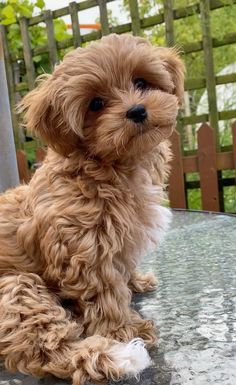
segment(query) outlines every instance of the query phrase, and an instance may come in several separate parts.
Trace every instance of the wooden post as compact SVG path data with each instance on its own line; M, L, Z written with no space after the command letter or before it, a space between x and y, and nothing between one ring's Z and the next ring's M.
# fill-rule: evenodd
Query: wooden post
M236 122L234 122L232 126L232 133L233 149L233 158L235 173L235 185L236 183Z
M202 207L204 210L215 211L220 211L219 198L218 184L217 173L217 162L215 142L214 131L208 124L204 123L198 131L198 161L200 177L200 182L202 201Z
M46 154L46 150L44 148L40 147L38 149L37 147L36 154L36 162L40 163L44 161L43 160L45 159Z
M131 17L132 25L132 29L133 35L137 36L141 34L140 19L139 14L139 10L138 1L136 0L129 0L130 13Z
M46 26L46 30L48 42L49 55L51 66L52 72L54 68L54 67L58 61L57 49L54 31L53 18L52 12L51 10L47 10L45 11L44 12L45 22Z
M210 0L200 0L200 7L201 23L203 39L203 46L205 66L206 82L207 91L208 97L209 119L210 125L214 130L215 145L218 152L220 151L220 146L219 127L218 123L219 119L219 115L217 106L216 85L214 66L213 47L212 39L211 35L210 16ZM219 184L219 196L220 210L224 212L224 206L223 187ZM218 175L218 181L220 181L222 177L222 173L220 170L217 175Z
M102 35L108 35L110 33L109 29L109 25L107 9L107 4L106 0L98 0L100 15L100 20L102 28Z
M29 90L31 90L34 88L35 76L35 70L32 55L32 49L31 49L29 33L28 26L29 21L27 18L23 17L21 18L20 19L20 24L21 34L23 45L23 51L26 70L28 82Z
M77 4L74 0L73 2L69 3L69 10L71 18L72 26L73 38L74 48L76 48L82 45L82 41L80 31L79 20L78 15Z
M174 27L173 8L173 1L171 0L165 0L164 3L164 14L165 26L166 42L168 46L174 46L175 42L174 33Z
M8 92L6 75L4 58L3 53L3 44L2 39L0 33L0 82L1 86L0 99L0 159L0 192L2 192L9 188L16 186L19 182L19 178L18 174L14 142L12 124L11 118L10 105L8 96Z
M208 96L209 115L209 119L210 125L214 130L217 149L220 150L219 134L218 117L217 103L216 88L215 74L214 70L213 47L212 42L210 20L210 4L209 0L200 0L201 25L202 31L203 42L204 58L205 64L206 84Z
M12 63L13 74L14 82L14 104L15 105L11 106L12 112L12 116L14 117L13 122L13 126L14 132L16 129L16 133L18 141L17 144L15 142L16 148L17 149L24 149L25 137L25 135L23 125L18 123L19 114L17 117L15 106L21 101L22 97L20 93L16 88L16 84L19 84L21 76L20 71L20 66L19 61L16 61Z
M177 131L174 131L170 138L173 154L173 159L171 163L171 173L169 179L169 194L170 206L173 208L186 208L186 202L185 189L184 176L182 158L181 144L180 135Z
M24 151L23 150L19 150L16 152L18 168L19 172L19 175L21 183L28 183L30 179L30 174L27 161L26 155Z

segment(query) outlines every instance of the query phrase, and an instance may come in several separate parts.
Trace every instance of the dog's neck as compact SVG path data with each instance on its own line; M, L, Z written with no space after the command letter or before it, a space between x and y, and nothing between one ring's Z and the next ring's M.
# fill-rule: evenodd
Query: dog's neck
M130 178L137 168L139 168L143 160L125 159L126 160L121 159L112 161L105 161L96 157L90 157L80 152L75 152L66 157L55 152L49 149L48 154L45 161L45 165L48 165L57 175L66 176L74 178L81 176L82 177L88 177L93 179L98 182L114 182L120 179L126 178Z
M44 163L42 176L48 175L49 184L50 182L56 179L64 179L73 181L81 180L83 185L97 186L103 183L119 187L122 191L125 187L133 189L133 181L138 179L141 184L145 183L142 178L142 174L148 174L155 186L163 187L169 172L169 167L168 163L171 158L171 153L168 141L160 143L151 153L137 159L123 159L108 163L96 158L91 158L80 152L72 153L70 156L66 157L55 152L49 149Z

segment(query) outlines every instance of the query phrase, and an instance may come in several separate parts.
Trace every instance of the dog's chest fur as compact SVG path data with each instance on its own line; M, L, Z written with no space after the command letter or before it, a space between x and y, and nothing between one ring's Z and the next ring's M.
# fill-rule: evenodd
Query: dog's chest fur
M29 210L33 214L26 227L27 235L27 241L24 242L28 253L34 253L37 247L40 251L41 264L44 270L43 275L45 279L55 283L59 283L65 288L70 286L70 294L72 287L76 286L79 278L85 272L92 271L94 267L97 271L110 264L128 278L130 274L136 266L140 259L152 247L159 242L170 220L169 210L160 206L163 197L162 188L153 185L149 171L144 167L140 166L133 168L132 172L128 172L124 169L103 171L89 164L72 177L62 173L55 174L56 165L50 159L36 174L29 185L30 205ZM29 237L29 228L33 235ZM95 281L94 285L99 285Z

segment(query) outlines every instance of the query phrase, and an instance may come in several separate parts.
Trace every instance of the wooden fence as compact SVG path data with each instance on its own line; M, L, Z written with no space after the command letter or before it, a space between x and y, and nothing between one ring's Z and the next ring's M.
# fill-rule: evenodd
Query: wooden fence
M131 32L135 35L140 35L145 29L160 25L165 25L166 44L170 46L177 43L183 52L184 57L199 52L203 53L205 68L205 76L200 78L187 78L184 89L189 92L206 89L208 97L209 113L198 115L194 112L187 116L183 114L179 117L177 128L181 136L184 128L188 125L207 122L214 128L214 144L212 143L211 153L213 157L211 161L215 165L214 169L219 171L215 173L214 186L218 185L218 194L216 194L215 204L211 206L216 210L224 211L224 204L222 196L225 181L221 174L227 165L233 171L232 162L227 160L222 169L221 159L229 159L236 150L235 142L228 147L221 147L219 139L219 121L232 119L236 118L236 109L217 111L217 100L216 85L236 82L236 73L216 76L214 69L214 49L236 43L236 31L218 39L212 38L210 25L211 13L223 7L235 7L236 0L201 0L192 5L177 9L173 9L173 0L165 0L163 7L156 15L140 18L138 0L129 0L130 22L120 25L113 26L109 24L107 4L115 0L86 0L79 3L73 1L66 7L53 11L48 10L37 16L30 18L23 17L19 20L19 24L23 45L22 53L16 57L9 51L9 42L7 38L8 26L1 25L1 32L4 48L10 99L12 110L19 93L26 92L34 87L35 73L34 57L43 54L47 54L52 68L58 60L58 55L62 50L80 46L110 33L122 33ZM185 174L194 170L202 175L205 162L202 134L204 138L204 143L211 138L210 131L205 130L209 135L208 139L201 133L209 126L204 125L198 135L199 149L194 151L184 151L181 156L183 161L177 160L182 174L178 173L182 186L177 194L172 190L180 184L175 181L170 183L170 191L171 201L174 206L187 207L186 199L183 192L187 195L187 189L199 186L204 189L203 175L200 182L188 182ZM183 44L175 39L175 21L184 20L194 15L198 15L201 22L202 39L191 43ZM101 30L81 35L79 18L81 11L87 10L95 7L99 7ZM59 18L70 14L72 26L72 37L59 42L55 40L53 20ZM31 45L29 29L44 22L47 39L47 45L39 46L32 49ZM26 76L21 78L14 76L13 68L19 61L23 62ZM13 112L12 113L16 146L19 149L19 131L18 122ZM206 208L206 200L203 192L202 196L203 208ZM227 183L234 185L234 178L230 178ZM176 137L174 143L175 152L178 148ZM18 152L18 162L22 157L22 153ZM27 179L26 175L23 179Z
M219 180L218 175L218 171L229 170L236 170L236 123L232 125L233 147L232 151L222 152L216 152L214 130L207 124L203 124L198 131L198 150L196 155L184 156L181 149L181 143L180 134L175 130L171 137L172 148L174 155L172 163L172 171L170 176L168 185L170 205L173 208L188 208L188 201L187 192L188 188L201 188L201 203L202 209L212 211L220 211L220 196L219 192L224 186L228 186L235 183L235 178L231 179L227 178ZM29 169L25 152L21 150L17 150L17 160L21 182L27 183L30 179L33 171ZM46 152L44 148L38 148L36 152L36 165L40 166L45 156ZM186 174L199 173L199 181L191 182L185 182Z
M184 156L181 149L181 142L179 133L176 130L172 135L171 139L174 156L172 163L172 171L169 180L169 196L171 208L189 208L187 192L189 188L201 188L201 207L203 210L216 211L221 211L221 206L224 202L222 194L224 186L233 186L236 182L235 177L227 178L219 177L219 172L226 170L236 170L236 122L232 126L233 147L231 151L217 152L215 144L215 131L208 124L204 123L199 129L197 134L198 140L198 149L195 155ZM186 176L192 173L198 173L200 181L186 182Z

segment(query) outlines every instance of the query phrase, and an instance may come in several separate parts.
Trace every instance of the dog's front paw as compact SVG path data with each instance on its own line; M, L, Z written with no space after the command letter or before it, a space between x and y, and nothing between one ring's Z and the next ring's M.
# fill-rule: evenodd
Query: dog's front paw
M157 285L157 280L153 273L151 272L149 272L144 274L135 271L131 277L130 281L129 282L129 286L132 291L138 293L142 293L155 290L155 289Z
M117 381L123 374L122 368L119 368L115 361L111 359L109 354L112 346L112 342L105 338L97 336L91 336L80 342L78 347L78 351L74 353L71 362L74 372L72 376L72 385L84 385L86 381L99 382L107 382L108 379L112 379Z
M81 342L78 351L73 356L71 361L72 367L74 371L72 377L72 385L84 385L89 380L96 383L99 382L107 382L108 379L116 381L124 377L128 377L137 376L140 372L151 364L151 361L146 349L144 343L141 339L133 339L127 343L122 343L99 336L92 336Z
M144 340L145 344L149 347L153 346L157 346L157 342L156 329L153 321L151 320L144 320L142 319L136 326L138 330L138 336Z
M138 317L134 316L135 319L130 322L132 323L126 324L126 325L115 330L110 330L106 335L106 337L122 342L128 342L137 337L141 338L145 343L149 347L157 344L156 330L155 329L154 322L150 320L145 320L138 316Z
M135 338L139 336L137 328L133 327L135 326L131 324L127 324L123 326L116 329L112 329L107 332L106 337L120 342L128 342Z
M155 346L157 345L157 341L156 328L153 320L147 320L140 317L139 313L133 310L132 312L131 319L132 326L135 334L135 336L140 337L145 343L148 347Z

